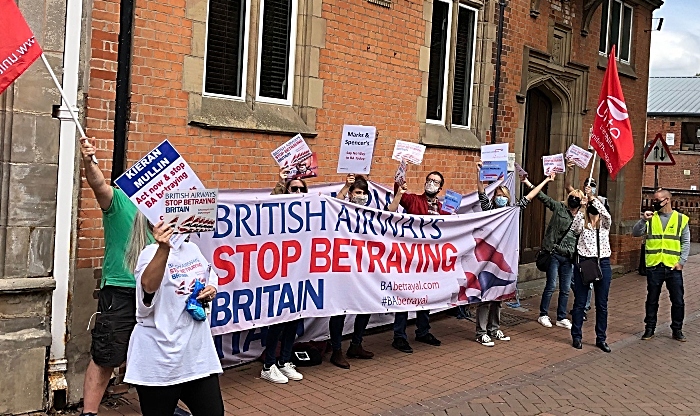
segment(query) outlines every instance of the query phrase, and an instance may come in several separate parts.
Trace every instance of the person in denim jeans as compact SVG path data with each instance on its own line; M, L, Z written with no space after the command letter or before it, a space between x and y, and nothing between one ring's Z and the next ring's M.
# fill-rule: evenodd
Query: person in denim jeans
M559 290L556 325L571 330L571 322L566 318L569 293L573 271L573 265L572 260L574 256L577 237L576 233L571 229L573 218L579 211L584 193L578 189L569 193L566 203L554 200L542 191L538 193L537 197L553 214L546 231L542 245L543 249L551 253L551 262L546 274L546 285L542 295L540 307L540 316L537 322L546 327L553 327L548 315L549 303L559 281Z
M602 275L601 279L593 282L595 294L596 320L595 328L596 336L596 346L608 354L611 350L606 341L607 319L608 314L607 307L609 290L612 278L612 270L610 264L611 249L609 239L609 234L611 226L611 217L601 201L592 194L591 189L588 185L585 189L587 196L583 199L582 204L585 208L585 214L582 209L573 219L572 230L580 235L577 246L577 251L579 258L579 263L589 259L598 259ZM582 331L584 312L587 299L590 299L590 284L584 284L582 274L577 266L574 270L574 304L572 314L572 326L571 331L573 348L582 349Z

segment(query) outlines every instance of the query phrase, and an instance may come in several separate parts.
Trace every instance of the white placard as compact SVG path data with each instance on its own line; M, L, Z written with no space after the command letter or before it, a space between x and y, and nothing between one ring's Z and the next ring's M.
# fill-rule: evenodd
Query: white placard
M165 206L164 223L172 225L174 234L184 234L214 231L216 222L218 189L204 189L202 190L188 190L167 192L165 195Z
M569 148L566 153L566 159L570 160L583 169L587 168L593 155L591 152L589 152L574 144L572 144Z
M276 149L271 154L280 167L294 166L304 161L312 156L312 152L300 134L298 134Z
M675 139L675 134L673 133L666 133L666 144L670 145L674 145Z
M396 140L394 150L392 155L392 159L399 161L405 158L409 162L418 165L422 163L423 158L426 148L426 146L416 143L399 140Z
M376 127L372 126L350 125L344 125L341 139L340 150L337 173L351 173L368 175L370 171L376 135Z
M508 160L507 171L510 172L514 172L515 170L515 153L508 153Z
M565 173L565 159L563 154L557 154L555 155L547 156L543 156L543 160L544 174L549 175L552 173Z

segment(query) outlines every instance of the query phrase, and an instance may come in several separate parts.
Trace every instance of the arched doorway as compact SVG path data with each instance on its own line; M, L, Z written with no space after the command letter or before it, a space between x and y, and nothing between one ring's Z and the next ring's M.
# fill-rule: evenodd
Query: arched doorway
M528 172L530 181L534 184L540 183L544 178L542 163L542 156L550 155L550 143L553 107L552 102L542 90L536 88L528 91L526 99L525 129L523 151L524 168ZM544 236L546 217L546 207L540 203L531 203L527 208L522 218L522 228L520 244L520 263L524 264L534 262ZM523 190L524 194L530 190Z

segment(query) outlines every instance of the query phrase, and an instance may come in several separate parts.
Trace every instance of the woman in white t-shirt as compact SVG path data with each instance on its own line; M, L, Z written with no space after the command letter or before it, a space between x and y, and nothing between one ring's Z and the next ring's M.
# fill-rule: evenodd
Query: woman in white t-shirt
M144 215L140 213L136 217L126 257L126 264L134 273L136 279L137 323L131 336L128 350L125 382L135 385L139 398L141 410L144 416L172 416L180 399L186 404L193 416L223 416L224 410L218 377L222 371L207 319L198 321L186 311L187 301L195 286L195 281L201 282L204 286L197 298L202 302L210 302L216 297L217 275L211 271L211 267L196 245L187 241L176 248L169 245L173 229L161 221L153 227L152 233L157 243L148 245L146 238L150 225Z

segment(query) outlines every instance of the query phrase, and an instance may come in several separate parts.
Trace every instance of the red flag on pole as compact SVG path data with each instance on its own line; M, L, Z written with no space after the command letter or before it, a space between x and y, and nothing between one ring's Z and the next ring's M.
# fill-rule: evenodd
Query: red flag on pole
M0 0L0 94L4 92L14 80L20 76L43 52L17 6L14 0Z
M618 74L615 56L615 45L609 53L609 59L596 111L591 138L591 144L602 160L606 162L607 168L613 180L623 166L632 159L634 152L634 145L629 117Z

